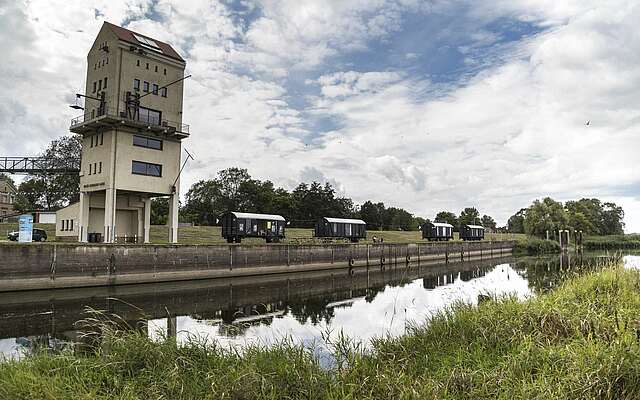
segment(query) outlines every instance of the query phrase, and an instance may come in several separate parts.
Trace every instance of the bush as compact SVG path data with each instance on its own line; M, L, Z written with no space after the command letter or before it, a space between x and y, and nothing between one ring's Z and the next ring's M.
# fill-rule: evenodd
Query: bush
M525 253L529 255L533 255L549 253L559 253L561 250L559 243L555 241L531 237L527 237L526 240L517 241L514 247L514 252L521 253Z

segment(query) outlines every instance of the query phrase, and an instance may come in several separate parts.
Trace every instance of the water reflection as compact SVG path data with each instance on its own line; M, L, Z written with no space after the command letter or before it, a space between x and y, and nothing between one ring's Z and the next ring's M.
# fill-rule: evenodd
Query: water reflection
M572 254L563 257L484 260L445 265L406 265L391 266L385 270L360 268L352 275L346 270L162 284L0 294L0 354L10 357L17 357L39 347L58 350L72 342L76 347L85 340L79 335L77 322L87 315L83 312L89 307L119 316L133 329L141 329L152 337L171 336L181 342L194 335L225 345L240 346L250 343L269 344L287 337L306 344L318 343L324 335L334 336L340 333L367 343L373 337L403 334L411 324L422 323L435 313L457 301L476 304L489 296L511 294L524 298L554 287L568 277L601 267L612 255L594 254L579 256ZM629 254L623 258L629 267L640 268L640 257Z

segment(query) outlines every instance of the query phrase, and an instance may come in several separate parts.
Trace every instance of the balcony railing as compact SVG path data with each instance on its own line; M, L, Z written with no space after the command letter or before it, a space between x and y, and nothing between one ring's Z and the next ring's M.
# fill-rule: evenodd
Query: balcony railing
M106 118L122 121L126 121L148 126L162 128L170 128L180 133L189 135L189 125L163 119L161 119L155 114L145 112L145 109L140 109L137 116L132 118L126 111L121 111L118 113L114 110L110 110L106 104L103 108L99 108L91 111L72 119L70 126L72 129L80 126L86 123Z

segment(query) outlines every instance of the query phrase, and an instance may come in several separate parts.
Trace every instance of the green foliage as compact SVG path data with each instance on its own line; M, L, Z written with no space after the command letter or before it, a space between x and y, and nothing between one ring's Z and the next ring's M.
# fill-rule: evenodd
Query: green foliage
M431 318L428 324L409 328L407 335L397 338L377 338L370 351L343 336L319 344L324 351L310 350L286 341L269 349L250 345L240 353L193 337L178 347L173 339L153 341L138 330L122 330L109 323L100 326L102 345L84 354L39 352L23 361L0 362L0 398L15 399L49 398L56 399L404 399L636 399L640 397L640 334L637 317L640 313L640 275L638 271L611 268L570 280L556 290L522 301L512 297L483 301L477 306L460 303ZM328 351L334 355L336 363L326 370L321 367L317 355Z
M619 235L597 236L593 236L585 238L583 244L584 249L591 250L607 250L630 249L635 249L640 248L640 235L636 234L629 235Z
M535 255L549 253L560 253L561 249L559 243L556 241L536 238L534 237L528 237L524 240L517 240L513 250L516 253L525 253L529 255Z
M466 225L473 224L477 225L481 223L480 214L476 208L472 207L468 207L461 211L458 221L459 225Z
M562 203L555 201L547 196L542 201L536 200L533 203L527 210L525 214L524 222L525 234L544 237L547 231L551 233L567 227L567 218Z
M151 212L150 221L151 225L166 225L168 220L169 210L169 198L155 198L151 200Z
M18 188L16 199L16 209L21 212L31 211L37 209L55 210L79 200L79 174L68 174L50 173L45 171L30 175ZM52 141L41 156L47 158L51 167L68 165L69 159L81 157L82 139L78 134L71 136L64 136L59 139ZM47 168L47 164L42 167Z
M438 222L451 224L456 232L459 230L459 224L457 216L454 213L446 211L442 211L438 213L437 213L434 219L434 222Z
M487 229L491 231L495 231L496 229L496 223L494 219L491 216L487 215L483 215L481 219L481 225Z
M507 228L508 232L513 233L525 233L524 224L524 220L525 214L527 209L522 208L517 213L510 217L507 223Z
M416 230L420 222L405 210L392 207L386 208L383 203L372 204L369 200L358 209L349 198L337 196L335 189L329 183L321 184L315 181L310 184L301 183L291 192L281 188L275 188L272 182L252 179L246 169L230 168L219 172L215 179L200 181L194 184L186 194L186 202L181 211L181 220L202 225L215 225L218 218L227 211L237 211L278 214L282 215L291 223L290 227L313 227L317 220L326 216L349 218L359 217L366 221L370 229L389 229Z
M567 229L571 231L581 231L586 235L619 235L624 233L624 210L614 203L608 202L603 203L597 199L584 198L577 201L567 201L564 205L548 197L541 201L536 199L530 207L521 210L508 219L509 232L523 232L541 237L545 237L548 230L552 236L560 229Z

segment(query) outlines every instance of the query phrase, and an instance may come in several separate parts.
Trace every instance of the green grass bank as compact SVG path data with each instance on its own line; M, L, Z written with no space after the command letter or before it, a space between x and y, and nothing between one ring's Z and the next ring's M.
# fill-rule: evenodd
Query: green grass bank
M522 302L512 298L483 302L477 307L461 304L433 318L428 326L412 328L405 337L376 339L370 350L364 350L346 339L330 345L338 362L332 368L324 369L310 350L287 343L271 348L250 347L241 353L195 341L179 347L172 341L153 342L141 334L116 330L113 325L107 328L102 347L83 355L38 353L20 362L12 361L0 364L0 398L5 399L424 399L640 399L640 273L612 265L602 271L570 279L557 289Z
M179 239L181 244L193 245L208 244L226 244L226 240L221 237L221 228L216 226L179 227ZM370 242L373 237L382 238L387 243L414 243L423 241L420 231L367 231L367 238ZM287 228L285 243L300 244L322 243L322 241L313 238L313 230L304 228ZM151 229L150 238L153 243L163 244L168 242L168 231L166 226L153 225ZM525 238L524 234L509 234L487 233L486 240L513 240ZM6 239L7 232L17 230L19 225L10 223L0 223L0 240ZM51 224L36 224L36 227L46 230L50 241L55 241L55 226ZM245 239L242 243L251 244L265 244L264 239ZM458 241L458 234L454 232L454 239Z

